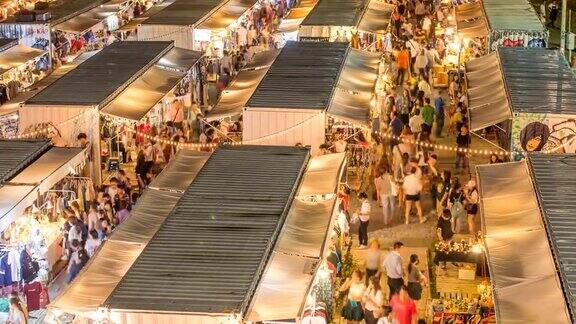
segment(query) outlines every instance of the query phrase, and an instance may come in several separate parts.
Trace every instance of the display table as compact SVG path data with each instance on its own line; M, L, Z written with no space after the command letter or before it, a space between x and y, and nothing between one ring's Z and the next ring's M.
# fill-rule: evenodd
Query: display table
M437 266L441 262L467 263L473 263L477 265L476 270L476 276L483 276L488 273L487 262L486 262L484 253L462 252L451 251L451 252L440 251L436 250L434 257L434 262Z

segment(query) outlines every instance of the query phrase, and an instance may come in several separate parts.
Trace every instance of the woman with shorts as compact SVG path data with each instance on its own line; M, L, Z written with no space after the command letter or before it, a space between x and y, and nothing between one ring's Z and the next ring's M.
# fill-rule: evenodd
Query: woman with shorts
M478 212L479 196L475 180L470 180L467 184L465 192L466 202L466 207L468 226L470 234L476 235L476 228L475 219Z
M410 174L404 178L403 187L406 201L405 216L405 220L406 224L410 224L410 215L413 205L415 206L417 211L420 223L426 222L426 219L423 215L421 204L421 192L423 187L422 182L421 175L417 173L417 167L413 166L410 171Z

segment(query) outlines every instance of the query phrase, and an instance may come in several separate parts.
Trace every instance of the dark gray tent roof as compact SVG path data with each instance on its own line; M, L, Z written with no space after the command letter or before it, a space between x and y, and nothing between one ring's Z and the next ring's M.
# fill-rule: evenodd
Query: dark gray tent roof
M176 0L165 8L144 21L142 24L159 25L196 25L205 17L222 3L226 1L218 0Z
M290 206L309 158L309 150L292 147L247 146L222 147L213 153L155 235L104 304L113 309L214 314L245 312Z
M103 0L59 0L52 4L51 4L47 11L50 12L50 18L48 22L51 26L64 21L78 14L82 13L103 4L109 1ZM3 23L32 24L44 24L47 23L42 21L28 22L17 22L14 15L10 15Z
M576 79L567 61L559 51L539 48L499 48L498 52L509 97L513 112L537 113L576 114Z
M364 11L367 1L363 0L320 0L319 2L303 21L301 25L304 26L357 26Z
M556 261L567 302L570 306L572 314L576 314L576 252L575 248L576 242L576 154L530 154L528 159L536 189L554 256Z
M345 60L348 47L348 43L293 42L289 41L274 62L246 105L248 107L277 108L325 109L328 107L338 80L339 75Z
M30 164L51 147L51 143L46 140L0 140L0 184L4 183L17 174Z
M148 67L153 64L167 51L173 47L172 42L116 42L105 48L100 52L82 63L77 67L54 82L25 102L25 104L36 105L101 105L114 94L122 90L125 85L136 78Z
M18 39L6 38L8 39L0 39L0 52L4 51L18 44Z

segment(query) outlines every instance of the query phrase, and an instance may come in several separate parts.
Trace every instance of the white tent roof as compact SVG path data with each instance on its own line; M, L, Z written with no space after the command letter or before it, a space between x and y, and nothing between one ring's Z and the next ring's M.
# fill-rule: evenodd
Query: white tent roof
M513 162L515 163L497 164L477 167L479 182L487 258L491 276L497 321L501 323L571 323L570 317L554 262L540 210L529 171L525 162Z
M47 53L46 51L45 51L19 44L9 48L7 50L0 52L0 74L2 74L20 66L33 60Z

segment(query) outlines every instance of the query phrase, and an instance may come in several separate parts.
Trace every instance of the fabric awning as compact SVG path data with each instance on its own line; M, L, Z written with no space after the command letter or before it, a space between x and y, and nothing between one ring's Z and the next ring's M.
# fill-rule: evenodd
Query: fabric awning
M86 160L85 149L81 148L74 148L52 147L49 151L44 154L34 162L10 180L9 184L20 184L35 185L40 191L40 193L44 193L69 174L77 169L75 168L80 165Z
M297 32L302 22L308 15L318 2L318 0L301 0L298 5L298 6L291 9L284 19L282 19L277 29L281 33Z
M10 225L16 217L22 215L25 209L31 206L37 197L34 190L36 186L26 185L5 185L0 187L0 228L2 231Z
M325 156L315 157L310 160L300 188L293 202L286 220L277 240L271 260L268 264L256 291L251 307L247 314L246 321L265 321L297 318L304 303L318 265L324 255L327 240L335 214L336 196L323 201L310 202L299 199L311 195L318 195L336 192L345 162L345 154L330 154Z
M256 4L256 0L229 0L227 3L220 7L206 19L199 24L195 29L224 29L226 28L236 21L246 12Z
M334 92L332 100L328 108L328 113L337 118L359 125L368 126L370 122L370 112L372 99L374 95L374 89L378 75L378 71L380 59L380 54L376 53L370 53L355 49L350 49L348 53L338 81L337 88Z
M486 37L489 33L488 27L482 6L482 2L481 1L459 5L455 8L457 32L460 37L470 38L479 37Z
M122 8L122 2L116 1L111 2L95 7L85 12L75 16L65 21L54 26L55 29L58 30L81 35L103 22L107 17L118 14Z
M476 131L512 118L512 110L508 99L498 55L496 51L481 58L474 59L466 63L466 75L468 91L468 98L471 130Z
M19 44L9 48L4 51L0 52L0 75L42 56L48 52L45 51Z
M240 115L243 108L266 74L279 52L275 50L257 53L253 58L237 75L235 79L222 93L218 102L212 110L207 114L207 120L210 121Z
M188 150L180 150L160 174L144 192L128 219L118 227L72 283L49 306L50 310L57 310L90 317L101 307L125 274L172 210L182 195L182 191L191 183L209 155ZM174 187L165 187L169 180L175 177L179 178ZM189 163L194 159L195 163Z
M174 69L180 72L186 72L190 70L193 66L197 64L200 59L203 55L203 53L199 51L194 51L181 48L177 47L172 47L157 63L157 65L170 69Z
M153 66L131 84L119 95L113 100L101 111L106 114L135 121L139 121L179 83L184 77L184 73L172 71L155 66Z
M571 323L570 317L557 273L540 210L529 171L525 161L477 167L479 183L487 259L491 276L497 321L502 322L526 323L530 322Z
M357 29L362 31L374 33L382 34L386 32L390 23L391 18L392 14L395 9L395 5L390 4L385 2L381 0L371 0L368 5L357 27Z

